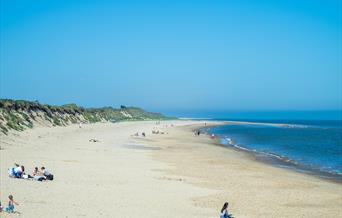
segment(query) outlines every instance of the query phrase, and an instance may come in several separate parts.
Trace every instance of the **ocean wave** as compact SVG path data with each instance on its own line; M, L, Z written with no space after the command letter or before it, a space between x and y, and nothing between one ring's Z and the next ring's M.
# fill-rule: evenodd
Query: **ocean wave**
M309 128L312 126L307 125L297 124L280 124L281 127L286 128Z
M244 147L240 146L234 142L231 138L225 137L226 138L222 138L226 141L225 145L229 145L242 150L249 151L253 151L249 149Z

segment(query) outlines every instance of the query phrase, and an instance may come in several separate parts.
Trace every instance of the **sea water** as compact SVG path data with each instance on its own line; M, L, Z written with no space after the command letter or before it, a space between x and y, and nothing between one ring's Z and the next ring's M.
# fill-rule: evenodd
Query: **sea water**
M305 172L312 173L316 173L321 176L335 179L342 181L342 120L332 121L313 121L283 120L264 121L260 120L252 120L252 122L232 122L226 125L205 128L204 131L219 136L221 143L225 145L252 152L255 156L270 160L278 160L273 162L282 167L290 167Z

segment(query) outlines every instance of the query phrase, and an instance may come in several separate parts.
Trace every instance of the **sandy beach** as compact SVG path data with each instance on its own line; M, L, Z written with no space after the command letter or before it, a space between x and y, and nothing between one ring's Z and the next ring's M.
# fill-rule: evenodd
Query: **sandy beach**
M62 127L39 127L1 137L0 164L0 188L2 205L6 207L8 194L13 194L14 198L20 205L15 208L20 213L19 217L59 217L144 217L148 218L157 217L199 217L208 218L219 217L219 211L226 200L230 203L229 211L236 217L342 217L342 185L315 177L276 167L256 161L248 154L220 146L206 135L194 136L193 130L202 126L203 121L163 121L158 126L154 121L86 124L81 128L77 125ZM9 178L6 170L16 162L25 166L27 173L32 173L34 166L44 166L55 175L54 181L42 182ZM137 132L146 132L146 138L133 136ZM1 217L17 217L17 215L1 213ZM155 128L165 134L150 134ZM94 138L99 142L88 142ZM212 122L207 124L220 124Z

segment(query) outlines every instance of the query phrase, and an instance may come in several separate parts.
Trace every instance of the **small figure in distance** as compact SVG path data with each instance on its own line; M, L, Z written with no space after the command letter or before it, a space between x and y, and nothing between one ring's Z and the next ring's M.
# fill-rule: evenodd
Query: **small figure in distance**
M228 202L225 202L220 212L221 212L220 214L220 218L233 218L231 214L228 213L228 206L229 206Z
M46 167L41 167L41 171L44 176L46 179L47 180L53 180L54 178L53 174L52 174L48 171L44 168Z
M20 165L15 163L15 166L8 169L8 173L10 177L15 178L22 178L23 174L24 176L25 171L25 167L21 165L20 167Z
M145 137L146 137L145 133L143 132L142 131L142 136Z
M0 214L2 212L3 208L1 204L1 199L0 201Z
M6 212L10 213L14 213L14 205L18 205L16 206L20 205L15 201L14 202L13 195L9 195L8 197L9 199L8 206L6 208Z
M33 179L39 181L45 181L46 179L42 172L39 171L38 167L35 167L35 168L32 174L33 175Z

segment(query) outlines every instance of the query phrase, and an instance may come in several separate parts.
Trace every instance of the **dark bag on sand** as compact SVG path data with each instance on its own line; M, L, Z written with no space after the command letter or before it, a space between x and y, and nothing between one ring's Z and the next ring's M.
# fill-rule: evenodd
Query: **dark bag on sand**
M38 181L42 181L46 180L44 177L40 177L39 179L38 177Z
M46 176L46 179L49 180L53 180L54 176L51 174L50 174Z

